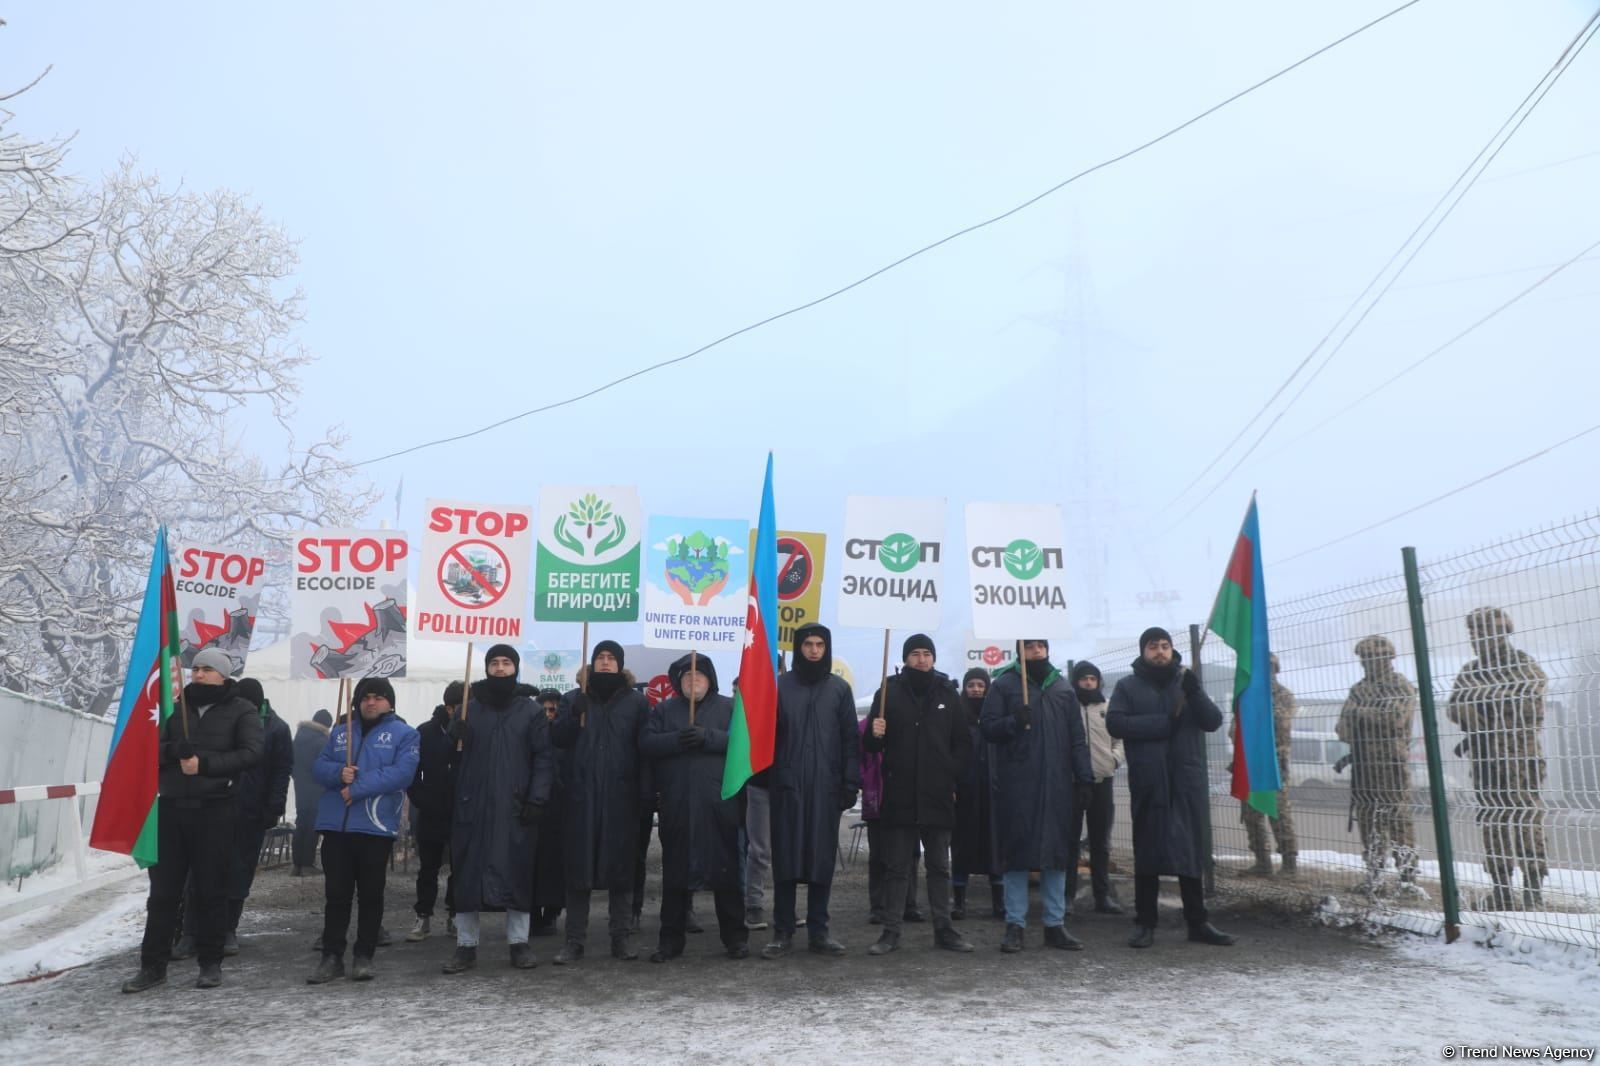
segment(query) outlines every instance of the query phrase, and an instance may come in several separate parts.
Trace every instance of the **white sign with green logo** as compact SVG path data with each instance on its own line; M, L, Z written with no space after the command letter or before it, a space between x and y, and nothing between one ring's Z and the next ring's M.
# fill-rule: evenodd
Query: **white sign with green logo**
M965 507L973 631L976 637L988 640L1063 637L1069 634L1067 605L1064 589L1063 519L1058 505L982 503L974 502Z
M640 608L640 552L642 517L636 488L629 486L579 487L545 486L540 492L534 616L537 621L637 621Z
M936 630L940 624L945 500L849 496L845 504L844 547L838 616L840 625L863 628Z

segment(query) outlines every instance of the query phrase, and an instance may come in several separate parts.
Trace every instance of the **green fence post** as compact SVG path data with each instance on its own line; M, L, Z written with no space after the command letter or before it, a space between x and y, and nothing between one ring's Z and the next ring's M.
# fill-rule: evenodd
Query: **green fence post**
M1445 940L1452 944L1460 935L1459 897L1453 862L1453 851L1444 780L1420 580L1415 547L1402 548L1405 579L1415 660L1429 782L1429 792L1440 870L1440 882L1445 921Z

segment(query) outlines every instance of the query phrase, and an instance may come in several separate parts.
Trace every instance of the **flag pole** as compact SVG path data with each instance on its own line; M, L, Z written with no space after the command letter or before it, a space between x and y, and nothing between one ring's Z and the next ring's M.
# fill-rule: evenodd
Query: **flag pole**
M1227 581L1227 572L1225 568L1224 578L1220 581L1204 625L1201 630L1199 641L1192 650L1197 662L1206 640L1210 633L1210 621L1214 616L1217 604L1220 600L1221 593ZM1257 490L1252 490L1250 501L1240 524L1241 535L1251 510L1256 504ZM1230 546L1228 557L1231 563L1233 551L1238 539L1236 534L1234 546Z
M582 624L582 631L580 661L580 670L587 669L584 682L580 689L584 695L584 709L580 714L580 728L586 728L587 708L587 683L593 671L588 661L589 629L589 623L586 619Z
M353 697L349 687L348 678L340 677L338 698L344 717L344 721L346 728L346 754L345 764L348 768L353 765L353 718L350 704Z
M473 642L467 642L466 656L460 712L461 721L465 724L467 720L468 690L470 683L471 665L474 646ZM457 740L456 751L459 752L463 750L464 740Z
M696 707L695 687L691 681L689 693L689 727L695 727ZM691 649L689 672L693 673L697 672L697 650Z
M884 641L882 657L882 666L878 704L876 715L880 720L885 720L885 732L886 730L886 721L885 717L887 693L886 689L890 643L890 631L887 627L884 632Z

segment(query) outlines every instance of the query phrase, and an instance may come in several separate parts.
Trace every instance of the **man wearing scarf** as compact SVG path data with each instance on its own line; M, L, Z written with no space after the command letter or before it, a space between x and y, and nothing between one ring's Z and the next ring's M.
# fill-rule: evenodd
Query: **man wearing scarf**
M1132 663L1133 673L1117 683L1106 716L1107 732L1125 742L1132 811L1135 864L1135 933L1129 940L1130 947L1151 947L1157 920L1158 881L1162 875L1178 877L1189 940L1219 946L1232 945L1234 937L1218 930L1208 922L1201 881L1204 863L1203 830L1209 807L1209 784L1204 733L1218 730L1223 716L1192 672L1184 667L1167 631L1153 626L1140 636L1141 655Z
M1004 883L1005 931L1000 949L1007 953L1021 952L1027 912L1029 871L1039 869L1045 945L1057 949L1082 950L1082 942L1065 931L1067 869L1077 861L1076 810L1088 805L1092 791L1091 764L1079 704L1070 687L1049 660L1048 640L1024 639L1022 661L999 670L987 693L980 720L985 739L996 748L993 782L997 852Z
M971 740L959 698L947 676L933 669L937 653L930 638L919 632L906 640L903 647L903 667L873 699L870 723L863 741L866 751L883 753L883 793L880 811L880 839L887 851L882 892L887 900L902 900L913 871L917 844L921 842L927 874L927 890L937 948L968 953L973 947L952 927L950 899L950 841L955 819L955 795L961 773L970 755ZM883 908L883 930L878 941L867 950L870 955L884 955L899 948L902 916L898 907Z
M835 958L846 951L828 932L828 905L838 846L838 826L841 813L854 807L859 787L859 749L854 698L849 684L832 673L831 632L819 623L800 626L794 633L795 667L779 677L774 757L769 780L772 872L774 883L773 939L760 953L765 960L789 955L797 926L796 901L798 883L807 882L807 929L810 951Z
M1081 841L1085 820L1088 828L1091 882L1095 912L1116 915L1125 913L1123 907L1112 897L1109 882L1109 842L1114 810L1113 775L1124 760L1123 742L1110 736L1104 723L1108 705L1102 686L1101 672L1092 662L1080 661L1072 667L1070 678L1077 700L1081 706L1093 777L1092 794L1088 806L1077 810L1072 839ZM1069 914L1078 888L1078 864L1076 856L1068 868L1067 897Z
M650 710L645 696L635 690L633 673L624 670L624 651L614 640L597 642L588 667L579 675L579 688L566 695L551 732L558 747L573 751L564 799L564 868L567 889L565 943L554 961L559 965L575 964L584 957L592 891L606 889L608 894L608 928L613 958L628 962L638 957L630 942L635 854L641 815L651 808L654 790L648 762L641 757L641 743Z
M1003 885L1000 872L995 868L991 789L993 751L983 741L980 729L981 710L990 682L988 670L973 667L963 677L961 701L970 740L970 754L957 787L956 822L952 840L952 919L963 920L966 916L966 896L969 876L981 873L989 879L992 918L1004 918Z
M237 693L232 660L218 648L207 648L194 655L180 710L169 717L160 732L158 798L158 862L149 868L150 891L138 973L121 986L125 993L139 993L164 982L184 887L192 871L197 922L198 988L219 987L227 918L228 877L234 852L236 780L261 759L264 739L258 709Z
M442 968L446 974L462 973L476 966L481 910L505 910L510 964L517 969L532 969L536 964L529 944L534 858L539 823L550 795L554 773L550 726L531 686L519 683L520 656L512 646L497 643L485 652L485 679L472 683L464 713L449 720L447 734L460 748L455 755L452 822L450 837L457 943L454 955Z

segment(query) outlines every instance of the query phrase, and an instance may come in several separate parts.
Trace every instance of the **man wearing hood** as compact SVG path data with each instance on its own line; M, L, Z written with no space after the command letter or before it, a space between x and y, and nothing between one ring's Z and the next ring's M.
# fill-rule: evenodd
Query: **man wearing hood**
M566 891L564 868L564 839L562 828L565 817L565 791L571 776L572 750L553 747L554 775L550 796L536 841L534 863L534 909L531 924L532 936L555 935L558 931L558 919L565 905ZM562 699L562 693L547 687L538 693L538 700L549 722L554 724Z
M733 709L732 701L718 692L713 662L699 655L682 657L670 666L668 675L676 694L651 707L642 743L645 756L652 761L654 782L660 797L660 833L662 856L662 902L659 944L650 961L663 962L681 955L686 944L691 892L711 890L722 942L729 958L748 958L748 932L745 928L738 837L742 816L740 798L721 799L721 786Z
M352 951L351 979L368 980L373 977L372 960L379 941L388 864L400 823L405 791L414 779L418 763L418 734L395 714L393 685L387 678L369 677L358 680L346 719L334 727L315 769L325 790L319 806L317 825L322 835L326 898L321 961L307 983L322 984L345 975L343 956L353 903L358 902L357 932Z
M1448 704L1448 717L1466 733L1485 852L1484 865L1494 884L1489 908L1502 911L1513 909L1512 879L1516 868L1523 870L1523 907L1530 909L1542 905L1542 882L1547 873L1542 790L1547 770L1541 740L1548 678L1536 660L1510 643L1513 624L1508 614L1499 607L1479 607L1467 615L1466 626L1476 657L1464 666L1456 678Z
M653 787L647 762L641 758L641 743L650 709L644 695L634 689L634 676L624 669L624 651L616 641L598 641L578 689L566 695L551 732L556 746L572 750L571 775L565 795L564 860L567 889L565 943L554 961L561 965L574 964L584 957L592 891L608 890L608 929L613 957L628 962L638 957L630 942L634 865L640 818L653 804Z
M529 943L536 836L551 791L554 769L550 726L532 687L518 682L520 655L508 644L495 644L485 654L485 678L472 683L464 712L451 721L448 733L455 745L451 854L456 914L456 950L442 970L451 975L476 967L482 910L505 910L510 963L516 969L530 969L537 965Z
M332 715L325 709L318 709L311 720L299 723L294 734L292 779L296 808L295 829L292 844L292 876L307 876L316 870L317 836L315 829L316 812L323 790L316 782L314 772L315 762L327 741L332 723Z
M1209 807L1209 783L1204 734L1218 730L1223 716L1173 647L1169 632L1154 626L1140 636L1141 653L1131 675L1118 682L1105 719L1109 735L1123 740L1128 764L1135 859L1135 933L1128 942L1134 948L1147 948L1153 943L1161 875L1178 877L1189 940L1219 946L1232 945L1234 938L1209 924L1201 881L1204 864L1203 830Z
M828 933L828 905L837 855L839 815L854 806L859 788L857 719L850 685L832 673L831 632L818 623L800 626L793 635L796 652L793 669L779 676L774 759L769 777L771 865L774 883L773 938L760 953L767 960L790 954L797 925L796 902L798 883L807 882L807 933L811 952L834 957L843 955L846 949Z
M237 683L227 675L233 665L225 651L208 647L195 655L179 709L160 730L157 824L159 861L148 870L150 890L139 972L121 986L125 993L141 992L164 982L185 885L192 871L197 919L198 989L219 987L227 918L228 878L234 853L237 777L260 760L263 747L259 710L237 694Z
M1049 660L1049 644L1041 638L1022 641L1022 660L999 670L986 695L981 717L983 737L996 748L993 785L998 866L1003 872L1006 929L1000 949L1008 954L1023 950L1030 870L1039 870L1045 945L1056 949L1082 950L1083 944L1065 930L1067 870L1077 862L1076 810L1088 806L1092 793L1091 763L1080 706L1072 690Z
M1101 672L1092 662L1082 661L1073 665L1069 676L1077 701L1081 706L1093 777L1093 787L1089 803L1076 812L1072 838L1081 842L1085 820L1088 828L1091 883L1096 913L1124 914L1124 908L1112 897L1109 879L1110 834L1114 816L1113 775L1124 759L1123 742L1109 735L1105 722L1108 705L1103 689ZM1077 850L1069 867L1066 895L1069 913L1078 889Z
M972 946L955 930L950 917L950 840L955 821L955 797L961 771L969 758L971 740L959 698L947 676L935 670L936 652L932 639L921 633L909 637L903 644L903 668L875 694L864 744L868 751L883 753L883 794L880 815L880 838L887 850L883 891L887 900L902 900L915 862L916 844L921 843L927 878L927 890L937 947L958 952L972 952ZM870 955L885 955L899 948L902 916L895 907L886 907L879 941L867 949Z
M417 774L407 794L412 806L411 818L418 851L418 873L416 885L415 921L405 940L419 943L431 934L431 921L438 895L438 877L448 850L453 811L453 780L451 768L455 745L449 735L450 724L459 713L464 687L462 681L452 681L444 689L443 702L435 707L431 719L418 728L419 758ZM446 886L446 909L452 921L454 916L454 871L452 867Z
M972 667L963 677L961 702L969 735L969 757L962 771L956 798L956 823L952 838L952 919L963 920L966 916L966 896L970 875L981 874L989 879L992 918L1004 918L1004 893L1001 873L995 867L991 790L993 751L983 740L980 725L982 708L990 683L989 671Z
M1412 682L1393 668L1396 652L1393 642L1379 633L1360 639L1354 648L1364 675L1350 690L1336 725L1336 735L1349 746L1353 808L1360 833L1367 873L1363 891L1374 895L1379 889L1382 872L1393 855L1403 893L1414 896L1421 891L1415 880L1419 865L1412 811L1410 749L1418 706L1418 694Z

